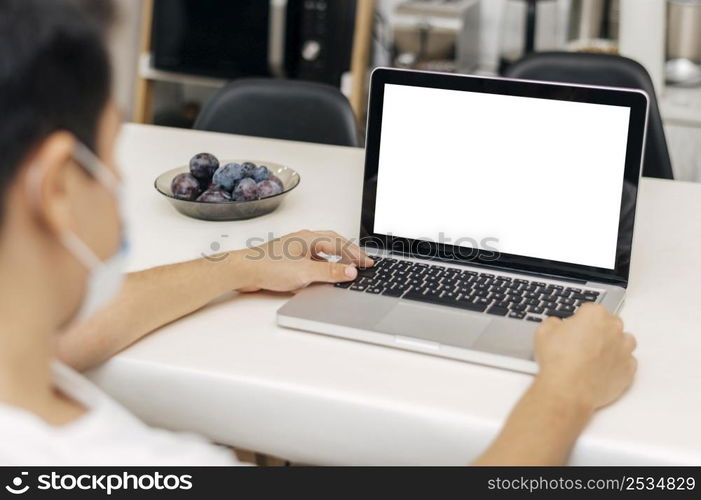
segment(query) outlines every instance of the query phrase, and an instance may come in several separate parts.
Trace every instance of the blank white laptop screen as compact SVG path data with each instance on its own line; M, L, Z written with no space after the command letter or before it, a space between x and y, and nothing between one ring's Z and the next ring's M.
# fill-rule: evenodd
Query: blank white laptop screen
M375 233L414 239L437 241L467 247L487 245L498 252L610 269L615 268L615 262L630 113L630 108L614 106L387 84L384 95L374 228Z

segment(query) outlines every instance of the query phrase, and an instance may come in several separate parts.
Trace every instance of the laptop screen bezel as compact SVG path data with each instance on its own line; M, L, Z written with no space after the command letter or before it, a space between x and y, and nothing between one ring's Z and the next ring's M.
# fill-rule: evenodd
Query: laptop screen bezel
M364 185L360 237L361 246L381 250L386 250L418 258L442 260L573 279L580 281L595 281L626 286L629 278L632 232L624 229L633 227L642 163L648 114L649 99L643 91L631 89L621 89L519 80L382 68L377 68L372 72L368 107ZM627 218L622 205L620 214L615 268L610 269L449 245L440 243L378 234L374 232L374 221L377 178L382 128L384 91L387 84L432 88L608 105L629 107L630 115L624 177L634 192L632 196L633 209Z

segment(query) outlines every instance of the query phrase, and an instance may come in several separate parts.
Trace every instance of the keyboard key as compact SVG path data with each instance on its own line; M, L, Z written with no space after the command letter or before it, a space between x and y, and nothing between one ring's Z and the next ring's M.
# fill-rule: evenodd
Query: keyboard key
M509 312L508 308L504 307L499 307L495 305L495 306L490 307L487 311L488 315L489 314L500 316L504 316L508 314Z
M372 277L377 273L377 269L373 267L366 268L362 268L358 267L357 269L359 278L368 277Z
M354 282L350 287L350 290L360 291L364 291L367 289L367 285L358 282Z
M336 283L334 287L346 289L350 287L353 283L354 282L350 281L348 282L344 282Z
M508 317L510 318L519 319L523 319L526 315L526 313L524 312L517 311L513 311L509 313Z
M403 298L406 299L436 304L448 304L456 302L455 297L449 297L441 298L442 294L434 291L423 291L411 290L405 294Z
M541 314L543 313L545 309L543 307L539 306L532 306L527 309L528 313Z
M442 293L440 297L442 301L453 301L457 300L458 296L459 295L451 291L447 291L447 292Z
M556 310L550 309L545 311L547 316L552 316L564 319L570 317L574 313L570 312Z
M458 307L467 310L477 312L483 312L487 309L487 304L477 303L466 300L459 300L454 304Z
M426 302L435 302L436 294L429 294L423 293L427 291L423 290L412 289L405 294L403 298L411 300L416 300Z
M385 289L382 293L382 295L390 297L399 297L405 293L406 289L402 287L392 287L394 288L389 288Z
M529 316L525 319L528 321L537 322L542 322L542 318L535 316Z

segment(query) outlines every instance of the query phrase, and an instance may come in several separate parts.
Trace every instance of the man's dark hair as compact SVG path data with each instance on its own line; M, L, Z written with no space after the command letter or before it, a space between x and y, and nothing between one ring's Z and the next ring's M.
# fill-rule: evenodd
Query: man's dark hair
M89 147L94 148L98 123L111 93L111 69L104 36L112 17L111 3L105 0L0 0L0 217L5 204L4 193L16 174L19 166L31 150L52 133L61 130L69 131Z

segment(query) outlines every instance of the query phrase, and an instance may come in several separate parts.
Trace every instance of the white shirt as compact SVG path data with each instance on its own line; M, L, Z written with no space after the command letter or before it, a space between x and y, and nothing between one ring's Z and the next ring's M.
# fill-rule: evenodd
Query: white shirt
M193 434L175 433L150 427L139 420L84 377L63 364L55 362L53 368L55 386L65 394L85 407L87 412L76 420L62 426L52 426L30 412L0 403L0 465L46 465L50 466L69 465L148 465L152 466L169 465L238 465L233 452L225 448L213 445Z

